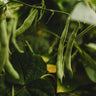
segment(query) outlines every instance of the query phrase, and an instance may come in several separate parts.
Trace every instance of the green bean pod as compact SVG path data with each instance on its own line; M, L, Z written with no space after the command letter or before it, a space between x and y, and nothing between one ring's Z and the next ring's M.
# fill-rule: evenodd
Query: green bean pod
M73 31L67 43L67 45L64 57L64 62L69 73L70 77L73 77L73 73L71 65L71 55L73 44L75 40L76 36L77 33L79 28L77 27L79 26L76 26Z
M33 7L30 12L28 17L26 18L24 22L16 31L16 36L20 35L21 34L27 30L31 25L32 24L34 19L35 19L36 15L38 15L38 10L36 9L33 10Z
M61 81L62 83L62 78L65 77L64 70L63 56L64 49L64 45L66 38L69 26L70 18L71 17L68 17L66 23L65 27L61 35L61 37L58 50L57 63L57 75L58 77Z
M6 61L7 56L6 52L7 54L8 49L7 45L8 47L8 44L7 39L8 41L7 36L6 23L6 19L4 18L2 18L0 22L0 46L1 44L0 53L0 74L2 70Z
M12 37L12 42L15 47L18 51L18 52L23 53L24 53L24 51L20 49L16 41L16 29L17 23L17 19L15 19L13 20L13 24Z
M13 67L11 63L7 57L7 59L5 64L5 68L7 71L13 78L18 79L20 78L18 73L17 72Z
M13 22L14 22L12 18L8 21L10 22L7 22L7 32L8 38L10 41L10 38L12 34Z
M7 31L8 43L8 48L10 55L11 53L9 46L9 42L12 34L13 23L13 19L11 17L10 19L7 23Z

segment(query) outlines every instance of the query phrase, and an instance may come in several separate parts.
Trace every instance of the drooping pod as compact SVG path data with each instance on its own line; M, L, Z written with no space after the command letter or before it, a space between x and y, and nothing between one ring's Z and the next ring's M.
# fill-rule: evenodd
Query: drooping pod
M5 68L6 70L12 77L16 79L19 79L19 75L16 70L14 69L9 59L9 50L7 50L6 56L7 58L6 57ZM7 40L8 44L7 44L7 49L9 49L9 42L13 31L15 31L15 27L16 27L16 21L14 21L14 19L12 18L10 19L9 23L7 23L7 38L9 39ZM13 29L14 29L14 30Z
M13 19L11 17L10 19L7 23L7 31L8 43L8 48L10 55L11 53L9 46L9 43L12 33L13 21Z
M2 18L0 20L0 43L1 47L0 52L0 73L1 73L3 68L7 68L6 69L9 73L11 75L16 79L19 79L19 75L12 66L10 62L9 61L9 48L8 50L9 46L9 40L8 35L7 24L5 16L4 18L2 14Z
M12 34L13 22L13 18L9 18L11 19L7 22L7 33L8 39L9 41Z
M64 45L66 38L69 26L70 18L71 17L68 17L66 23L65 27L61 35L60 41L58 49L57 63L57 75L58 77L61 81L62 83L62 78L65 77L64 70L63 56L64 50Z
M66 52L65 50L64 58L64 62L67 69L69 73L70 77L74 76L73 75L73 73L71 65L71 54L73 46L74 40L75 42L76 35L78 31L79 27L77 24L76 26L71 34L71 35L67 43Z
M0 50L0 74L4 66L6 61L8 48L8 44L7 40L8 40L7 36L6 23L6 18L4 16L4 19L2 14L2 18L0 20L0 47L1 45Z
M16 32L17 20L15 17L13 20L13 22L12 35L12 42L15 47L18 51L18 52L23 53L24 53L24 51L20 49L16 41Z
M17 72L14 68L9 60L9 59L8 57L5 64L5 68L7 71L13 78L18 79L20 78L18 73Z
M25 20L23 24L16 30L16 36L17 36L23 33L24 32L30 27L34 20L36 16L37 14L38 16L38 11L39 10L35 9L32 8L28 16Z

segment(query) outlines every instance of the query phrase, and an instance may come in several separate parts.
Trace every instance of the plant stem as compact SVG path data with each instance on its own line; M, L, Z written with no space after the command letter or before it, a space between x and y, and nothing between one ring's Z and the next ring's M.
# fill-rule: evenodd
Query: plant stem
M14 96L14 85L12 85L12 96Z
M78 35L77 35L76 39L78 39L88 32L90 30L96 26L93 25L91 25L89 26Z
M42 6L36 6L32 5L34 6L31 5L20 1L12 0L11 2L7 2L9 3L14 2L22 4L26 6L32 7L33 8L40 9L52 12L65 14L67 15L71 15L69 13L62 11L50 9L43 8Z
M31 46L27 40L25 40L26 43L29 49L33 54L34 52Z

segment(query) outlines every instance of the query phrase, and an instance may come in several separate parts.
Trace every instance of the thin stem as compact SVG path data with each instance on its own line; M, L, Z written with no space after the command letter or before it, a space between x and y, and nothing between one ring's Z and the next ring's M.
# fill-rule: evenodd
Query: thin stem
M53 51L54 47L57 43L58 42L58 38L54 38L56 39L54 40L52 45L51 45L49 49L49 53L50 55Z
M27 40L25 40L26 43L29 49L33 54L34 52L31 46Z
M60 39L60 36L54 32L51 31L44 28L43 27L42 31L49 33L59 39Z
M14 85L12 85L12 96L14 96Z
M67 15L71 15L69 13L62 11L50 9L43 8L42 6L36 6L32 5L34 6L31 5L20 1L12 0L11 2L7 2L9 3L14 2L22 4L26 6L32 7L33 8L40 9L53 12L58 13L66 14Z
M77 35L76 39L80 38L81 37L85 34L90 30L96 26L93 25L91 25L89 26L78 35Z

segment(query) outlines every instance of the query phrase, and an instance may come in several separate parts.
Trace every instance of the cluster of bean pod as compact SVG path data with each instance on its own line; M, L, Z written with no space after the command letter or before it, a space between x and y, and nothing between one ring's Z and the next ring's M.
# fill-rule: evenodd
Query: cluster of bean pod
M18 29L16 29L17 27L18 18L16 17L12 17L11 19L11 16L9 21L7 21L7 17L4 11L3 10L1 15L0 13L0 74L4 68L5 69L6 69L7 72L16 79L19 79L20 78L18 73L14 68L11 63L9 57L10 53L9 55L10 51L9 46L10 41L12 42L15 47L20 53L24 53L24 51L20 49L17 43L16 42L16 37L26 31L31 25L36 16L37 14L38 16L38 11L39 10L35 9L32 8L28 16L23 23Z
M64 30L63 31L61 35L60 41L58 49L57 64L57 77L60 79L61 83L64 76L65 78L65 67L68 72L70 77L74 76L73 75L71 64L71 54L73 46L73 44L75 40L77 32L78 32L79 26L78 25L80 24L76 25L76 26L71 34L71 35L68 41L67 40L66 49L64 53L64 46L68 31L70 20L70 15L67 19Z

